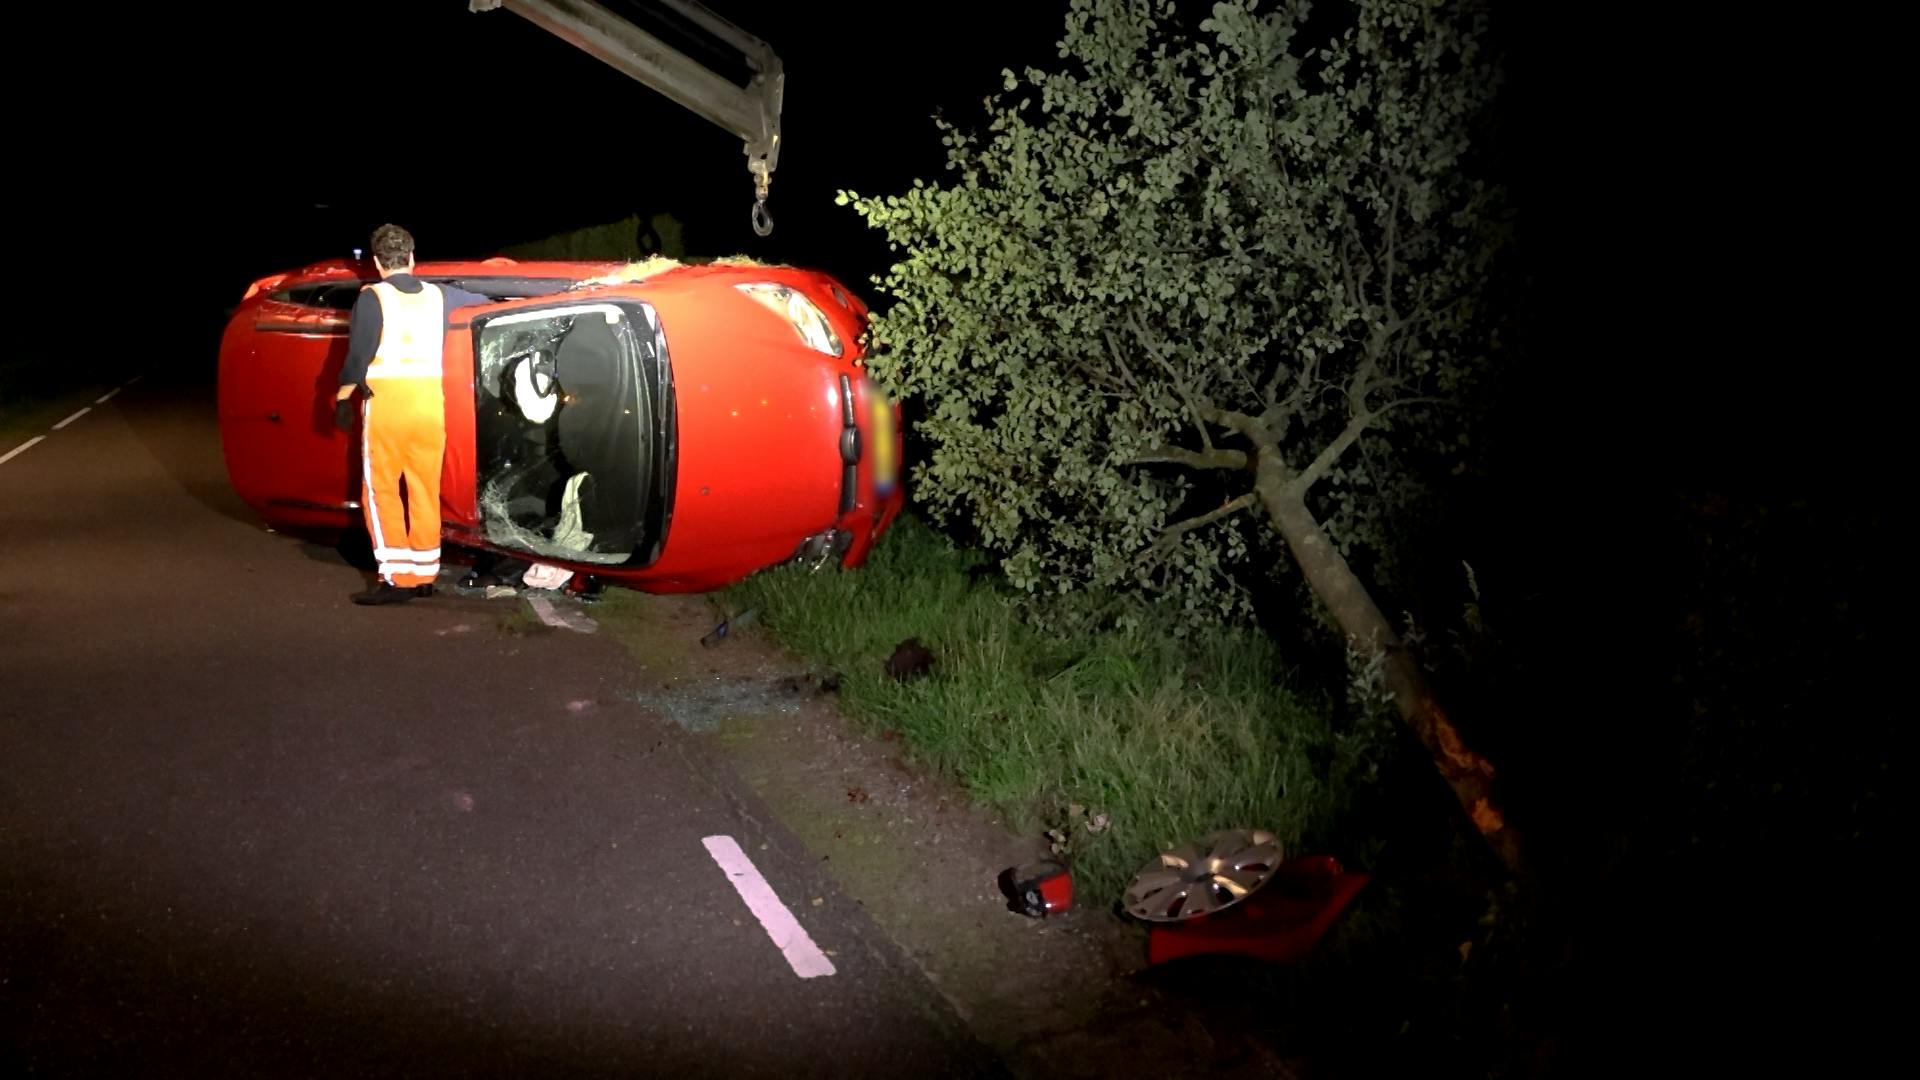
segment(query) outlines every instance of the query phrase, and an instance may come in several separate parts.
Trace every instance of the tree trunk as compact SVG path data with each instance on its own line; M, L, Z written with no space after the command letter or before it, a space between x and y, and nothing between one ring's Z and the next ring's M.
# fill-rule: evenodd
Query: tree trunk
M1517 877L1526 876L1519 840L1492 798L1493 765L1467 748L1436 699L1419 666L1339 551L1334 547L1304 502L1304 493L1290 487L1291 474L1273 445L1259 447L1256 487L1272 523L1288 545L1316 596L1326 605L1340 629L1364 649L1370 646L1384 651L1384 679L1402 718L1409 724L1432 755L1437 767L1488 844Z

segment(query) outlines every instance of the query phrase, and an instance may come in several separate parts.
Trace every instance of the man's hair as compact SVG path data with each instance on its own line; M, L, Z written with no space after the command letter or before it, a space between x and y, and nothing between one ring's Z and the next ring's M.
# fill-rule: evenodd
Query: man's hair
M414 239L405 229L393 224L384 224L372 234L370 249L381 266L389 270L396 270L407 265L414 255Z

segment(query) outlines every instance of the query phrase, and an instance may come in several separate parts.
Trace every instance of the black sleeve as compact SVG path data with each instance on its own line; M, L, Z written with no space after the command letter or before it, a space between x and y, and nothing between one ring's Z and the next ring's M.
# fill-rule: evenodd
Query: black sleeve
M341 386L360 385L364 387L367 369L378 346L382 332L381 308L377 297L371 289L363 289L356 299L350 318L349 350L338 380Z
M492 297L447 285L441 285L445 300L445 311L449 314L456 309L473 305L493 303Z

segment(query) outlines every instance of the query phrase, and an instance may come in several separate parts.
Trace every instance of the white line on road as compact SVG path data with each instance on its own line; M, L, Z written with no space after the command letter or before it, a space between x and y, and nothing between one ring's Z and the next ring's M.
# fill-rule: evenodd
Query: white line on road
M43 440L46 436L36 436L31 439L0 456L0 464L7 462Z
M729 836L710 836L703 839L703 844L787 960L797 976L803 979L836 974L833 964L815 944L733 838Z
M569 629L577 632L591 634L597 632L597 623L580 613L559 610L550 597L536 595L528 596L528 603L545 624L551 627Z
M58 431L72 423L91 411L91 406L84 407L53 426L52 430Z
M126 387L122 386L109 391L104 395L96 399L95 405L104 404L123 390Z

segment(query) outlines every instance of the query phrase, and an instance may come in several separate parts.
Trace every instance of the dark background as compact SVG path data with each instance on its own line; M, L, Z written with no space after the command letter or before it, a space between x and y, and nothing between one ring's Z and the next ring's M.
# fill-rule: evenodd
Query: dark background
M1503 617L1513 643L1494 705L1461 721L1501 764L1585 934L1545 964L1578 1057L1630 1066L1672 1038L1698 1063L1765 1065L1857 1055L1881 1031L1894 857L1885 842L1895 671L1885 633L1907 564L1892 552L1888 524L1900 502L1898 365L1910 351L1871 340L1900 313L1875 262L1839 253L1848 241L1887 251L1898 216L1862 221L1900 174L1846 155L1882 145L1866 115L1876 59L1834 48L1828 26L1618 5L1584 9L1509 0L1495 5L1495 38L1509 56L1498 160L1519 205L1518 367L1500 407L1491 483L1476 495L1458 541L1510 601ZM885 193L937 175L944 159L932 113L972 121L1003 67L1052 63L1065 3L713 3L719 13L772 44L787 66L783 153L772 186L773 237L750 232L751 185L739 141L506 11L472 15L463 1L360 3L253 5L214 15L182 5L64 10L15 42L13 224L23 280L94 310L49 316L46 324L105 348L150 348L155 363L199 365L211 379L222 316L253 278L363 246L372 227L391 219L414 230L423 258L468 257L635 212L669 212L685 223L688 250L822 265L857 287L885 267L886 247L833 192Z
M513 244L638 213L669 212L684 223L689 252L809 262L841 273L857 285L883 266L884 247L849 209L832 205L835 189L898 190L945 161L930 116L939 107L965 111L998 86L999 68L1049 56L1064 5L999 1L925 10L927 28L905 26L907 4L716 4L713 10L774 47L787 73L782 152L769 200L775 231L763 240L751 231L752 186L740 140L505 9L471 14L463 0L346 1L321 4L255 4L215 18L188 6L101 13L96 25L53 35L71 46L49 74L59 85L53 112L25 110L38 189L26 205L54 210L81 243L59 254L79 266L167 265L169 304L192 303L195 312L232 303L258 276L364 247L373 227L392 220L414 231L423 258L485 257ZM54 223L27 213L36 232Z

